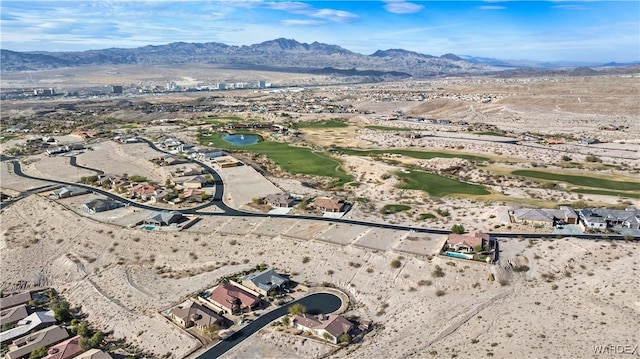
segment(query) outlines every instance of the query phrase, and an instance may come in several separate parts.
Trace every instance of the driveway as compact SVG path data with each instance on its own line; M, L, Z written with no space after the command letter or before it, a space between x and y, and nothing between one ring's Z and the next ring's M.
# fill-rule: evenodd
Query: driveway
M298 300L290 302L283 306L274 310L264 314L243 328L226 339L221 341L216 345L198 357L204 359L218 358L225 353L273 321L287 314L290 306L296 303L300 303L306 307L308 313L313 314L323 313L328 314L336 311L341 308L342 301L339 297L330 293L320 292L308 295Z

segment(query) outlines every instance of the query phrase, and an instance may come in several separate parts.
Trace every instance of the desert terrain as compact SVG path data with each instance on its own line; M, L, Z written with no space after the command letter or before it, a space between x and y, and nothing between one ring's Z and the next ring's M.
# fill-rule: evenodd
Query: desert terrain
M348 314L371 322L374 329L359 342L338 350L324 343L294 336L275 327L267 327L226 354L229 358L324 357L346 358L503 357L596 357L594 345L640 345L640 338L632 326L640 321L639 263L640 251L637 240L580 239L559 233L556 239L523 239L517 233L550 233L550 229L512 223L508 211L521 207L554 208L561 204L638 208L640 126L639 83L636 75L524 78L458 78L306 88L300 92L229 91L212 94L189 93L103 97L85 101L74 99L34 99L2 101L3 130L2 153L17 155L24 173L40 178L71 182L96 174L91 168L111 174L140 175L162 184L176 169L149 161L163 154L144 143L125 144L112 140L113 136L140 136L156 141L171 137L202 147L217 139L216 127L247 118L299 128L298 135L261 133L263 147L224 148L246 165L227 169L212 164L225 183L224 202L232 208L258 212L251 202L268 195L287 191L304 197L339 196L352 206L342 218L444 230L461 223L465 229L514 233L500 240L500 262L489 264L438 256L448 236L293 218L225 216L215 205L199 212L200 221L183 231L148 231L132 227L152 211L130 207L89 215L81 209L83 203L102 196L90 194L55 201L48 191L31 194L1 210L0 287L4 292L50 285L86 314L92 324L154 355L181 358L198 349L200 343L159 314L189 296L211 286L221 278L264 263L307 285L333 285L350 296ZM108 85L114 71L156 85L179 78L211 81L205 69L176 68L157 77L148 77L138 69L125 67L71 75L44 72L34 77L40 83L58 83L61 89L83 85ZM37 134L56 136L60 145L84 141L88 149L57 156L24 150L26 141ZM0 190L14 198L48 182L18 177L5 160L0 175ZM334 178L297 171L311 155L330 159L330 175L351 177L341 186L330 186ZM420 188L405 188L406 176L417 172L437 175L435 184ZM71 133L71 127L102 134L85 140ZM7 128L28 123L33 133L6 133ZM285 145L292 151L311 151L297 157L279 158ZM26 85L17 78L2 78L3 86L18 87ZM249 79L259 74L220 73L228 78ZM417 121L417 117L451 120L446 124ZM535 171L553 174L552 180L529 177ZM280 79L304 84L303 76ZM384 212L388 206L407 206L399 211ZM70 165L70 155L75 157L81 168ZM587 138L596 138L599 143L581 144ZM548 144L547 138L561 138L560 143Z

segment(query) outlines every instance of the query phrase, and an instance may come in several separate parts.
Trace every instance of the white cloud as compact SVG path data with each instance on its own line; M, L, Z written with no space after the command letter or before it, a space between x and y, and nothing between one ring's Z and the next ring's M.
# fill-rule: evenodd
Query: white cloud
M424 8L422 5L411 3L404 0L383 0L385 4L384 8L389 12L397 14L411 14L419 12Z
M578 5L555 5L551 7L555 9L575 10L585 10L586 8L582 6Z
M322 25L326 23L326 22L318 20L311 20L291 19L281 20L281 24L287 26L313 26Z
M327 19L338 22L344 22L354 20L359 18L358 15L346 11L330 9L320 9L309 15L314 17Z

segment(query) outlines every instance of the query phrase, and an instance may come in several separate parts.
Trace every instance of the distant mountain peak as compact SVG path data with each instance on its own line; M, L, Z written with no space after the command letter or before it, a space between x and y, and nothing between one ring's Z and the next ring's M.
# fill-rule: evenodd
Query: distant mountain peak
M440 58L447 59L454 61L460 61L464 60L460 57L452 53L448 53L441 56L440 57Z
M378 50L369 56L376 57L417 57L428 58L432 58L435 56L423 54L412 51L401 49Z

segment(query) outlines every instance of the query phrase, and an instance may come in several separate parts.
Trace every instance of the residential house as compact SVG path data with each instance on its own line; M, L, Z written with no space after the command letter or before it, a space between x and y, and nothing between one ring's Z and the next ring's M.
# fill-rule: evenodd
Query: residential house
M5 355L5 359L12 359L27 358L33 350L43 347L47 347L54 344L61 342L69 337L67 330L57 325L51 326L16 340L8 347L9 351Z
M556 222L560 218L564 217L565 213L561 210L549 209L538 209L523 208L515 210L511 213L515 222L520 223L527 224L538 227L552 227Z
M179 194L179 198L185 201L196 202L201 202L202 200L202 196L205 192L201 190L195 189L188 189Z
M267 296L271 292L277 289L281 288L289 282L289 279L279 274L272 269L267 269L263 271L252 273L243 277L242 280L242 285L262 295Z
M150 200L155 203L160 202L165 200L169 197L175 194L174 193L173 191L169 189L157 189L154 193L154 194L150 196Z
M188 152L196 147L192 144L184 144L184 143L176 147L176 149L180 152L183 153Z
M228 283L224 283L216 287L211 293L207 299L215 305L227 310L231 313L247 312L252 310L260 303L260 299L247 291Z
M14 294L0 298L0 308L4 309L28 303L32 298L31 293L27 291L28 292L23 292Z
M223 324L224 318L211 310L191 300L188 300L183 303L171 309L170 314L171 319L184 328L195 327L199 329L203 329L209 325L218 324Z
M155 194L159 187L150 184L145 182L138 184L131 188L130 193L132 198L138 198L142 200L147 200L151 198Z
M472 232L464 234L450 234L447 240L448 245L450 250L463 253L475 253L476 251L474 248L478 247L483 248L488 245L490 245L490 235L486 233L478 232Z
M340 337L344 334L349 335L354 328L354 324L340 315L333 314L328 316L323 314L317 316L313 316L308 314L304 314L293 317L292 324L294 328L309 332L318 337L323 338L335 344L339 343Z
M202 174L203 172L201 168L189 168L182 172L182 176L194 176Z
M79 195L86 194L90 192L88 189L72 186L66 186L52 192L56 199L66 198Z
M48 355L43 358L45 359L67 359L72 358L85 351L80 345L80 338L82 338L78 335L57 344L51 347L47 351Z
M566 206L559 206L560 210L563 212L564 216L564 223L567 224L578 224L578 220L579 216L578 215L573 208Z
M206 185L207 183L207 179L203 176L198 175L182 182L182 186L185 188L192 189L199 189Z
M168 166L182 164L187 163L188 161L184 159L177 156L170 155L163 157L163 163Z
M206 150L207 149L192 154L192 158L193 158L200 161L210 161L214 159L219 157L223 157L225 155L222 151L218 151Z
M161 144L164 148L171 150L175 149L182 144L182 142L174 138L168 138L164 140L163 140Z
M640 229L640 210L629 208L624 210L601 208L585 208L578 212L581 221L581 225L585 228L597 229L616 228L621 228Z
M99 349L91 349L87 351L80 354L73 359L112 359L112 356L107 353L106 353Z
M84 211L90 214L94 214L97 213L111 210L123 207L126 205L116 200L110 199L96 199L89 202L85 203L82 207Z
M29 333L52 325L56 323L56 320L54 316L54 312L50 310L51 311L38 311L31 314L19 321L14 328L0 332L0 343L5 343L23 336Z
M162 211L160 212L156 212L149 217L144 220L143 223L148 225L163 226L169 226L174 224L178 224L188 219L179 212L173 211Z
M277 194L272 194L268 195L264 198L264 202L269 205L273 207L281 207L286 208L291 207L295 204L295 199L291 197L289 193L281 193Z
M104 187L108 187L115 190L122 191L126 189L130 184L127 178L121 176L115 175L99 175L98 178L99 183Z
M560 206L560 209L535 209L523 208L514 210L511 214L516 222L542 227L550 227L559 223L564 224L578 224L578 215L573 208L566 206Z
M591 138L583 138L585 139L581 139L578 143L582 145L589 145L598 143L598 140Z
M27 317L29 314L26 304L20 304L22 305L0 310L0 326L7 324L9 325L17 322Z
M317 208L323 211L328 212L342 212L345 206L344 201L336 197L317 197L309 204L313 208Z
M545 143L551 145L562 144L564 143L564 139L563 138L553 137L548 137L550 138L545 138Z

